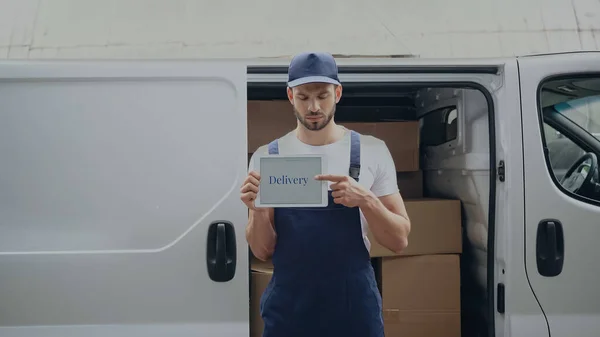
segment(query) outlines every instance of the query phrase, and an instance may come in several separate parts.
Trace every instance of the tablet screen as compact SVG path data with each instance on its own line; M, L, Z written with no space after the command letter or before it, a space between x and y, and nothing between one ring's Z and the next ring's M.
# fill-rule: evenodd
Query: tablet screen
M323 205L324 196L327 192L326 187L326 182L318 181L314 179L315 176L322 173L323 163L323 158L320 156L266 156L259 159L259 171L261 176L259 204L264 206L269 205L273 207L290 206L310 206Z

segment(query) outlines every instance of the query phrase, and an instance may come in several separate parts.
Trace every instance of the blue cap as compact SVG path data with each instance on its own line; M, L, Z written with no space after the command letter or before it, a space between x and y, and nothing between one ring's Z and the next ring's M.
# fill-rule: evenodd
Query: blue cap
M333 56L327 53L321 53L308 52L299 54L292 59L288 71L288 86L293 87L304 84L317 82L322 83L328 83L340 85L337 65Z

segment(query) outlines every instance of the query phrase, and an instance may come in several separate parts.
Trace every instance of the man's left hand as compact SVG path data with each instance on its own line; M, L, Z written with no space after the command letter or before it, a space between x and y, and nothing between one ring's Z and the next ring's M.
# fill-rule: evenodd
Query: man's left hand
M348 176L340 175L317 175L314 179L321 181L329 181L333 183L330 186L332 191L332 195L335 203L343 205L347 207L357 207L363 205L371 195L370 191L366 189L354 179Z

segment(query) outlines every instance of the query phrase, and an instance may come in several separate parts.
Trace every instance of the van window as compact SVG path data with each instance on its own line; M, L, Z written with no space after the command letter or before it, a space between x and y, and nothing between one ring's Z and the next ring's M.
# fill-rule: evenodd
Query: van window
M575 143L547 124L544 124L544 132L546 140L547 152L550 163L551 171L559 182L564 176L564 175L571 165L585 153L585 151Z
M542 84L540 94L540 102L546 158L550 172L553 176L555 182L564 192L595 201L600 201L600 184L598 162L600 155L600 76L592 78L582 78L578 77L555 79Z
M596 95L584 97L569 101L559 103L554 106L554 109L559 113L573 122L586 131L590 133L598 139L600 139L600 93Z

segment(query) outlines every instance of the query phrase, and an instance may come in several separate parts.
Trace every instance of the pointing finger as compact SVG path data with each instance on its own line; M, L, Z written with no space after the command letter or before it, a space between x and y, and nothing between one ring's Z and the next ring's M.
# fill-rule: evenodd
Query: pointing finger
M315 176L315 179L318 180L322 181L324 180L333 182L337 182L344 181L346 178L346 176L340 175L336 175L327 174L323 175L319 175Z

